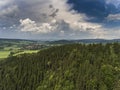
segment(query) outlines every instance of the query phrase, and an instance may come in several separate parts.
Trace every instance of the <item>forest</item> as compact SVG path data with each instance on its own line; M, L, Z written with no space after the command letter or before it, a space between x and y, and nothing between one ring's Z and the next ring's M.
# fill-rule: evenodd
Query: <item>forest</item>
M50 48L42 50L37 53L27 54L23 54L15 56L12 56L4 60L0 61L0 90L120 90L120 44L118 43L114 43L104 44L98 43L100 44L70 44L59 46L50 47Z

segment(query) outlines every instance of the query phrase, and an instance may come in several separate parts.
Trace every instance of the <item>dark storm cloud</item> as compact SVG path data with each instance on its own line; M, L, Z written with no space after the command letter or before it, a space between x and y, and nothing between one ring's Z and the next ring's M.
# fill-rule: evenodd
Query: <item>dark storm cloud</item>
M68 0L68 2L66 3L71 4L74 6L71 8L75 10L79 13L84 13L88 16L90 17L94 17L94 19L92 18L93 21L97 21L97 19L101 20L99 19L104 19L106 17L110 14L115 14L120 12L115 6L116 5L106 3L106 1L104 0Z

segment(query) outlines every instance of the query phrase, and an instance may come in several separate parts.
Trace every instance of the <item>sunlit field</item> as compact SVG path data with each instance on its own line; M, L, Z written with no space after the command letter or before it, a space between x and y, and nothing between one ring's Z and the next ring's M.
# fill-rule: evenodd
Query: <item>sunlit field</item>
M0 59L5 58L7 58L9 55L10 51L0 51Z
M10 51L0 51L0 59L6 58L10 55ZM40 50L26 50L24 51L13 55L15 56L20 54L29 53L36 53Z

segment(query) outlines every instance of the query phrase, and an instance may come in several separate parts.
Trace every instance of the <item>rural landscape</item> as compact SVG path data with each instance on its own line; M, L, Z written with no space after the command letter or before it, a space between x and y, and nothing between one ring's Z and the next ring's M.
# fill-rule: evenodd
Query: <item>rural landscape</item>
M88 40L69 40L47 41L26 40L6 39L1 39L1 52L0 59L1 57L0 66L0 90L62 90L115 90L120 90L120 47L119 40L94 40L96 39ZM109 42L111 43L106 43Z
M120 0L0 0L0 90L120 90Z
M48 44L44 44L44 43L39 41L29 40L15 39L0 39L0 58L1 60L8 57L13 56L15 56L19 54L28 53L33 53L37 52L41 49L50 47L50 45Z
M63 45L66 44L77 44L81 43L85 44L96 43L96 44L98 43L102 43L104 44L109 43L120 42L120 40L118 39L109 40L101 39L89 39L73 40L59 40L53 41L55 40L49 41L32 40L18 39L5 39L1 38L0 41L0 60L1 60L8 57L13 56L20 55L18 54L31 53L35 53L41 50L41 49L45 49L50 47Z

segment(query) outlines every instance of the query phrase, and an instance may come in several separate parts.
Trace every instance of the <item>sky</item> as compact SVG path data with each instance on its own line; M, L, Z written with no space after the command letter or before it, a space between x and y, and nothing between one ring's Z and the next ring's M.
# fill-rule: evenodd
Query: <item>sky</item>
M32 39L47 40L68 39L119 39L120 37L120 0L0 0L0 38L7 38L28 39Z

